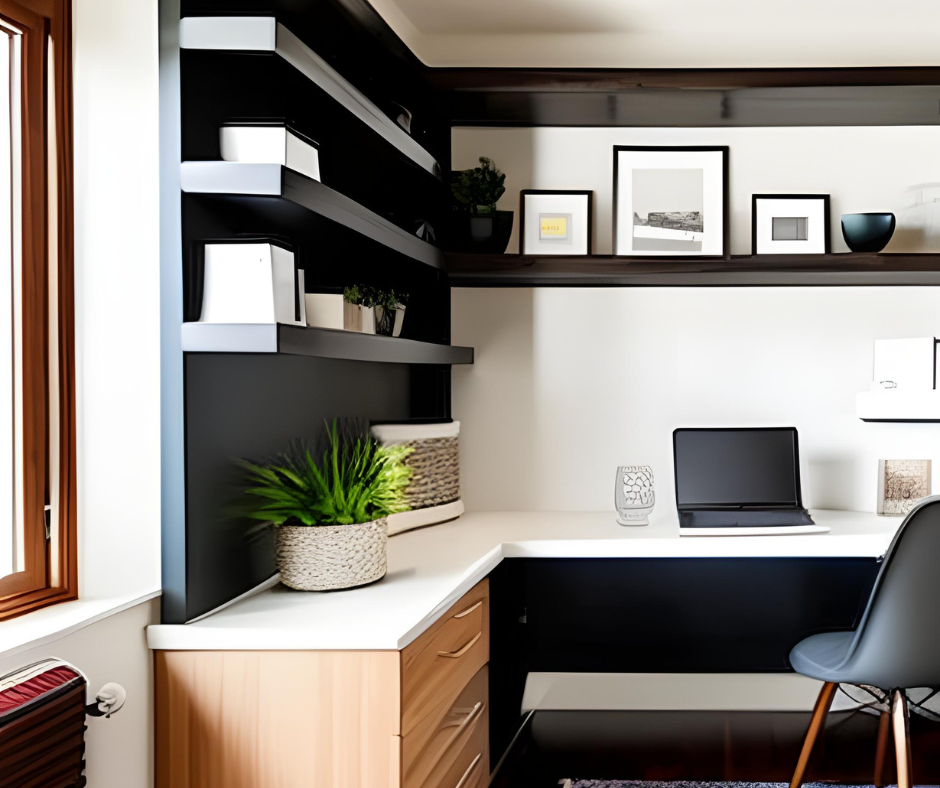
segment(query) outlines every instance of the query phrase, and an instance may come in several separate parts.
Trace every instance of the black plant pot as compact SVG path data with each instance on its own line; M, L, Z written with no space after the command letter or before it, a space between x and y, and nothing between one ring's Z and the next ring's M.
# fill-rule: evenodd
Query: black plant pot
M891 239L896 226L896 219L894 213L867 213L847 214L843 215L841 221L843 237L847 245L853 252L866 253L876 253L882 251Z
M514 213L510 211L496 211L490 214L478 215L455 213L452 217L447 247L451 251L469 253L501 254L506 251L512 230Z

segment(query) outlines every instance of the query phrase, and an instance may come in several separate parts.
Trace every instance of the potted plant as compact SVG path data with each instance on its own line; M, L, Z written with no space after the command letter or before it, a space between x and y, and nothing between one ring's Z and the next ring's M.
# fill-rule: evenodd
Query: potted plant
M382 447L366 432L355 430L339 430L335 419L327 430L326 446L318 462L307 448L297 447L266 464L244 463L248 486L245 492L246 516L277 525L276 556L281 582L296 590L335 590L360 586L376 581L385 576L387 568L387 516L409 509L404 495L413 471L403 463L412 449L399 446Z
M398 337L401 333L408 297L408 293L397 293L393 290L387 291L376 289L371 292L371 299L374 305L375 334Z
M504 253L508 244L513 224L513 211L497 211L496 203L505 192L505 174L501 173L492 161L485 157L479 157L480 167L453 173L451 187L455 203L454 219L451 234L451 247L456 251L487 253Z
M375 333L375 321L373 304L366 288L355 285L344 288L343 297L344 301L343 326L345 330L370 334Z

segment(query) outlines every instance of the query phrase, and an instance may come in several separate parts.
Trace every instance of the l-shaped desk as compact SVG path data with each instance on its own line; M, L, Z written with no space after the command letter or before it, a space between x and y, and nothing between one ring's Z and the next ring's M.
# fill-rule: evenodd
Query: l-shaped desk
M902 520L866 513L813 510L814 521L831 529L829 533L793 536L679 537L676 515L662 512L646 527L618 526L613 513L469 513L457 521L396 536L389 540L387 577L372 585L337 593L299 593L275 585L192 624L150 626L148 645L158 653L158 710L162 682L172 684L165 706L183 685L202 695L201 684L187 684L199 670L203 685L210 669L196 665L197 653L212 652L214 670L231 671L239 655L299 652L316 655L393 655L384 684L399 686L392 728L403 763L390 769L398 775L375 785L447 787L453 774L409 778L408 727L409 664L454 626L452 642L430 659L484 649L473 671L483 673L493 754L505 749L523 708L702 708L713 702L732 709L809 709L817 688L789 671L787 656L793 644L815 631L856 627L885 551ZM441 714L456 713L459 692L472 689L472 673L439 686ZM255 684L263 672L281 669L258 659L248 669ZM222 714L211 699L200 698L202 713ZM482 613L479 643L467 627ZM433 693L419 703L431 709L439 701ZM367 686L374 667L363 668L361 687ZM240 673L234 684L242 688L248 679ZM195 742L174 745L191 751Z

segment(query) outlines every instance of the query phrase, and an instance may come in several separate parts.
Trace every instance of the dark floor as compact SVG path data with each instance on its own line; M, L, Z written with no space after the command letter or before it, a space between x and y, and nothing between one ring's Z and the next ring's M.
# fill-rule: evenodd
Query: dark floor
M541 712L535 714L493 783L493 788L557 788L560 779L672 782L720 782L789 783L809 720L809 714L780 712ZM831 714L808 769L806 781L870 785L873 777L878 718L868 714L840 712ZM914 783L918 785L940 785L940 724L916 717L911 720ZM894 756L890 752L884 768L884 779L889 783L896 782Z

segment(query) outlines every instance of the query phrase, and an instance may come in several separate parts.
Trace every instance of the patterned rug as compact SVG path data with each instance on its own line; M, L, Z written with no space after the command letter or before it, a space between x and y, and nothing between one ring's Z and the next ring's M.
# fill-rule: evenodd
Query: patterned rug
M788 788L788 784L784 783L715 782L657 782L573 779L561 781L559 788ZM804 788L836 788L834 783L804 783ZM853 786L853 788L870 788L863 786ZM919 785L918 788L928 788Z

